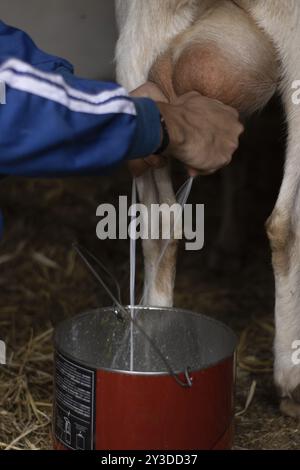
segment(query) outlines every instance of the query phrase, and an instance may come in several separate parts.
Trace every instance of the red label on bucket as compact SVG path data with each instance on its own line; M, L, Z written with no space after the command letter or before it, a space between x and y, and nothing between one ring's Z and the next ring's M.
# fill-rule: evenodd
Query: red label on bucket
M67 359L61 353L56 353L55 368L55 389L54 412L54 434L56 439L68 449L77 450L93 450L94 446L94 427L95 415L94 411L95 407L94 401L95 393L95 382L96 372Z

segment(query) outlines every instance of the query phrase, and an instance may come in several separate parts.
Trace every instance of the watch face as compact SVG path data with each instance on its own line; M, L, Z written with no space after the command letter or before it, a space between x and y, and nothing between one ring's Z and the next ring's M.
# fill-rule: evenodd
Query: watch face
M153 154L158 155L159 155L166 151L166 150L170 143L170 139L169 134L165 120L163 116L161 114L160 119L161 125L162 137L161 144L158 150Z

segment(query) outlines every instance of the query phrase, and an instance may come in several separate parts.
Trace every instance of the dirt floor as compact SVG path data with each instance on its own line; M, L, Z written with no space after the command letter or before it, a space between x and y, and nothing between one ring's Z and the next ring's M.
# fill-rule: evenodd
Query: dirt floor
M72 242L77 241L89 248L101 259L118 278L124 297L128 296L129 276L129 245L127 241L101 242L95 237L96 207L103 202L117 202L118 195L130 193L130 179L125 169L114 178L72 179L64 181L8 179L1 182L0 199L5 215L5 233L0 252L0 339L5 340L8 348L8 365L0 367L0 449L51 449L52 351L52 328L63 319L89 308L106 305L111 303L77 259L72 248ZM285 135L284 125L277 104L273 104L268 110L248 125L248 134L243 145L243 152L248 155L247 177L237 196L245 234L229 243L231 247L244 239L242 255L237 264L232 254L218 259L213 270L208 267L220 220L222 194L219 175L197 181L191 199L206 204L206 245L201 253L180 253L176 291L176 305L216 317L231 326L240 338L238 365L236 411L237 411L235 448L240 449L300 449L300 431L298 421L280 416L278 404L272 381L273 301L274 289L270 253L264 230L263 224L272 209L280 183ZM142 281L141 256L139 256L138 278L140 286ZM183 179L183 175L175 174L175 180Z

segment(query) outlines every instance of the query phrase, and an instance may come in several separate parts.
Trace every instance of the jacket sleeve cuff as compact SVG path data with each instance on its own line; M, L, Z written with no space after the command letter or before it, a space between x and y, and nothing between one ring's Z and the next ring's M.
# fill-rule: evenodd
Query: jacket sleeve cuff
M137 113L136 120L136 127L132 145L131 146L127 157L129 160L138 158L142 158L152 154L160 147L161 139L161 134L160 113L158 108L153 100L146 98L133 98Z

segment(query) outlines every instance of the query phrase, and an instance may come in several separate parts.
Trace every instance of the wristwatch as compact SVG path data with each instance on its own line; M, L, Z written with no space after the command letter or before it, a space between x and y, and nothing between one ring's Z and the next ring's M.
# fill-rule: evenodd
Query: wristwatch
M165 152L168 147L170 143L170 139L168 129L164 118L160 113L160 119L162 134L162 141L160 146L157 151L154 152L154 155L159 155Z

